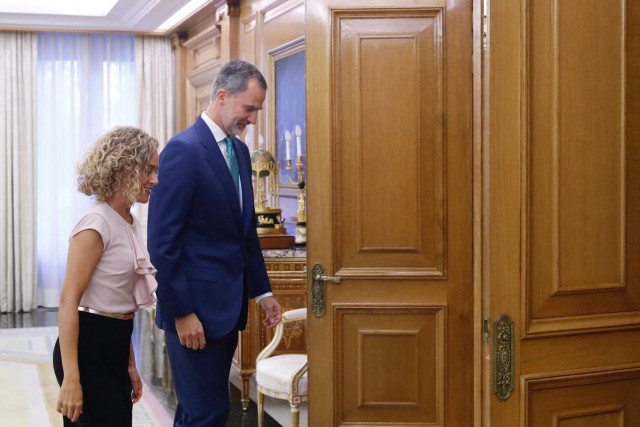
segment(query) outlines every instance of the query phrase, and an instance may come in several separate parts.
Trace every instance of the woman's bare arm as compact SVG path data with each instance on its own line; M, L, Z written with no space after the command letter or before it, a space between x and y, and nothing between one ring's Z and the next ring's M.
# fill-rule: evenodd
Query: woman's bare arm
M61 293L58 319L59 327L59 342L64 374L64 378L59 395L57 408L60 413L75 422L82 412L82 393L78 363L78 339L79 329L78 308L80 300L86 289L92 274L103 252L103 241L101 235L95 230L88 229L80 232L71 239L68 254L66 271Z

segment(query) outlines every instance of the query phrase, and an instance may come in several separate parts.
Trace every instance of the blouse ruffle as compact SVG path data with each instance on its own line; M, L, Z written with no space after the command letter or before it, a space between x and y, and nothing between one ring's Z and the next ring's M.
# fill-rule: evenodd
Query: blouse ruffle
M143 307L152 305L156 300L155 292L158 286L155 276L157 271L148 258L148 254L140 244L131 227L127 226L127 233L133 249L134 255L134 271L139 275L133 290L133 296L138 307Z

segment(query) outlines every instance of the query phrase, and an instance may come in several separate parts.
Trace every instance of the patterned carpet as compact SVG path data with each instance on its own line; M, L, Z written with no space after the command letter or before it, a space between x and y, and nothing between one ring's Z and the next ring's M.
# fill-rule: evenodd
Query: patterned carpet
M62 426L62 417L55 410L59 387L55 378L51 361L52 350L57 338L57 327L41 327L37 328L4 329L0 330L0 414L2 414L2 427L41 427ZM143 389L143 398L133 408L133 427L166 427L172 425L172 418L153 395L145 383Z

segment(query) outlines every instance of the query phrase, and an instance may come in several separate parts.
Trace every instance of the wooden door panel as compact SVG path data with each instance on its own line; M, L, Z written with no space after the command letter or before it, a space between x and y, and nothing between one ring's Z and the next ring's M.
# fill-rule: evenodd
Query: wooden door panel
M532 262L543 264L538 281L554 283L555 294L566 294L572 291L617 290L623 285L623 269L622 254L624 207L624 130L623 91L624 39L621 33L624 20L620 2L591 2L588 6L582 1L529 2L528 59L528 92L531 162L529 172L532 215L531 227L540 231L531 234ZM535 238L547 234L551 239ZM594 29L580 32L581 27ZM544 230L546 222L551 229ZM551 268L557 262L556 272Z
M555 427L615 427L640 425L640 412L634 409L640 400L640 368L627 370L573 375L552 378L534 379L524 378L526 394L525 408L529 409L526 426Z
M637 323L640 319L640 277L626 274L625 259L639 259L638 245L629 247L625 241L640 239L636 218L628 218L626 213L640 210L638 195L625 193L626 186L634 187L633 164L628 164L628 153L634 159L638 144L625 138L625 119L638 114L625 107L625 81L630 78L625 70L626 50L639 52L638 40L629 39L624 25L627 13L622 2L608 2L557 1L528 2L525 11L525 85L524 94L529 133L525 135L526 151L524 204L526 208L526 267L527 315L531 333L562 329L564 325L590 329L604 316L609 326L629 324L630 314ZM539 319L560 318L556 323ZM625 311L625 316L615 315Z
M373 419L378 422L433 423L429 425L442 425L443 414L444 358L444 319L445 307L431 307L404 305L400 306L366 306L342 304L334 305L336 330L335 343L338 370L336 380L337 398L339 418L348 423L358 423Z
M335 66L336 75L341 76L336 85L336 174L337 200L336 219L338 225L336 263L340 275L359 274L388 275L413 273L419 276L445 277L445 239L443 138L442 33L442 8L404 11L359 11L337 12L334 17L336 25L335 50L340 53Z
M620 368L640 364L638 352L640 348L640 334L633 330L628 331L621 330L617 331L603 331L596 333L565 335L556 335L543 339L527 339L522 341L516 354L519 358L518 368L527 373L560 372L578 369L594 369L598 367L605 369Z
M467 426L473 421L473 365L472 154L471 1L419 0L398 1L320 0L307 3L308 260L310 265L323 263L328 275L341 277L340 284L326 283L326 315L308 319L310 407L309 418L311 426L358 425Z
M489 2L488 49L485 57L487 118L485 170L485 232L484 236L485 282L492 319L506 312L514 322L516 331L513 349L513 392L506 401L490 396L490 425L555 426L640 426L639 386L640 352L640 223L640 123L632 117L640 116L640 1L521 0L517 2Z

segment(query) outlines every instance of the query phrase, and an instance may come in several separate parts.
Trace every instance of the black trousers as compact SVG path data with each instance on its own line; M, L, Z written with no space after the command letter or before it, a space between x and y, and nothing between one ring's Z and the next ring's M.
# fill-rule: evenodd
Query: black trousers
M132 425L132 408L131 395L132 387L128 370L131 334L133 327L133 320L121 320L84 312L79 313L78 363L83 396L83 413L75 423L64 417L64 426L89 427L126 427ZM59 341L56 341L53 356L54 369L58 383L62 384L64 376Z

